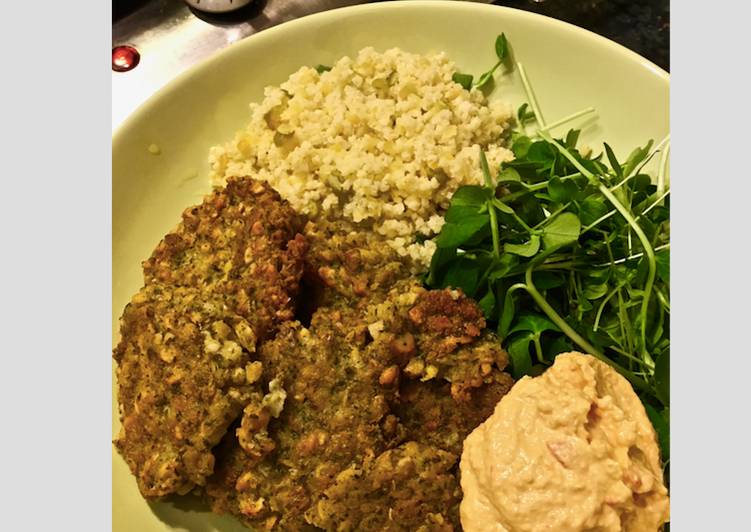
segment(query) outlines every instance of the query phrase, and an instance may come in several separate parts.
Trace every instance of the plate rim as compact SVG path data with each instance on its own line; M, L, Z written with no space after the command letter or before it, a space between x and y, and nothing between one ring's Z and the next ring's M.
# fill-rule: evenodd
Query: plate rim
M132 130L153 110L159 108L175 89L189 83L204 74L213 64L233 54L243 55L248 46L263 46L263 40L273 40L279 35L316 22L334 21L349 14L365 14L380 11L410 9L424 10L439 9L445 12L462 12L480 16L489 13L505 16L512 20L524 20L537 24L540 28L551 27L560 29L567 34L584 40L586 46L610 50L620 59L647 70L666 88L670 90L670 74L656 64L623 45L592 31L552 17L515 8L474 2L437 0L396 0L394 1L341 7L308 15L281 23L253 34L219 49L192 65L159 88L127 115L112 133L112 169L116 167L116 154L125 144ZM117 483L114 467L110 467L112 488ZM115 390L117 385L113 372L111 390ZM118 456L115 448L111 445L111 457ZM110 400L117 404L116 392ZM117 337L116 332L113 336L113 347ZM113 370L117 367L113 359Z
M459 11L494 12L503 11L513 17L519 17L555 26L570 33L578 34L599 46L607 47L649 70L670 87L670 74L651 61L625 46L595 32L568 22L544 15L520 9L490 4L482 4L474 2L437 0L395 0L395 1L364 4L341 7L307 15L281 23L253 34L218 50L194 64L158 89L130 113L112 133L113 151L142 114L146 113L164 99L170 91L207 69L210 65L226 55L242 53L247 46L254 46L257 42L273 38L277 33L289 31L295 27L309 24L315 20L335 19L347 13L414 8L427 9L436 8Z

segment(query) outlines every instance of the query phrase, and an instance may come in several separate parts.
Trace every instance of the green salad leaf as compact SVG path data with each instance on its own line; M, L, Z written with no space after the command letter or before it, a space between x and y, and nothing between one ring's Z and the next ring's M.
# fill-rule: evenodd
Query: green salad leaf
M537 235L532 235L528 241L522 244L505 243L503 246L504 252L515 254L524 257L531 257L537 254L540 248L540 237Z
M497 36L495 43L495 49L498 59L502 62L506 60L508 56L509 52L509 47L507 39L504 33Z
M510 48L506 35L502 33L496 37L495 46L495 50L497 61L493 67L479 76L476 82L473 83L474 76L467 74L457 72L452 75L452 80L460 85L466 90L471 90L472 88L481 89L485 89L489 87L495 73L500 66L507 62L510 56Z
M577 215L572 212L564 212L554 218L543 226L542 233L542 240L544 247L548 249L559 248L577 241L581 227L581 223Z
M470 90L472 86L473 76L471 75L459 73L453 73L452 80L462 86L466 90Z
M669 188L658 187L644 168L666 142L655 147L651 140L633 150L624 160L619 160L610 144L604 143L602 153L594 155L591 149L579 147L580 130L570 127L560 137L552 131L595 110L588 108L546 126L539 106L522 66L518 67L529 100L516 110L517 125L506 140L515 158L490 169L483 151L479 152L482 183L457 189L445 214L445 224L435 240L437 247L425 278L428 287L457 287L478 301L490 328L495 329L510 358L511 372L516 377L538 374L560 353L572 350L584 351L611 365L632 384L644 403L661 442L664 457L668 457L669 419L670 295ZM497 63L472 84L470 76L455 73L455 81L480 89L510 56L510 46L503 33L495 41ZM656 182L665 184L665 179L658 174Z

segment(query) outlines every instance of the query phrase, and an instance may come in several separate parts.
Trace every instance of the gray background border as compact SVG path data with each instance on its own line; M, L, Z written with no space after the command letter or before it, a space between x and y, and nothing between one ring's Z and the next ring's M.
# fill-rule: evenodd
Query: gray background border
M3 166L0 208L0 271L3 277L0 305L1 366L0 385L2 468L0 487L3 499L0 526L3 530L52 530L101 531L111 529L111 354L111 177L110 80L111 6L105 1L77 2L17 2L3 6L0 40L0 129Z
M671 526L674 531L731 531L748 529L749 491L749 380L749 300L748 263L750 174L744 162L749 153L747 128L749 124L748 24L749 6L727 0L708 2L683 0L671 2L671 171L673 188L671 203L671 293L672 360L671 375Z

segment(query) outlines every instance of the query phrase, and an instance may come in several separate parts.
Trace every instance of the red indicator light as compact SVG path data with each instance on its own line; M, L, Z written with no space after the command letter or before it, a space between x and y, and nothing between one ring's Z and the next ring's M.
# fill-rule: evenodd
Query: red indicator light
M133 46L122 45L124 46L118 46L112 49L112 70L119 72L125 72L131 70L137 66L140 60L140 54Z

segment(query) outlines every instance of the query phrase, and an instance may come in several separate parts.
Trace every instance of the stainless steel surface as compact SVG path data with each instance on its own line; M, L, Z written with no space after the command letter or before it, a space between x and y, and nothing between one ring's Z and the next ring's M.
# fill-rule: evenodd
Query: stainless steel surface
M196 16L182 0L155 0L113 25L113 46L128 44L135 46L141 54L140 65L128 72L112 72L112 125L114 130L142 103L156 91L191 66L232 43L274 25L313 13L366 2L350 0L268 0L262 10L254 17L246 21L222 25L212 24Z
M257 0L259 8L249 19L239 22L212 23L200 18L181 0L153 0L113 25L113 47L126 44L135 46L140 53L140 64L129 72L112 72L112 126L114 130L140 105L159 89L185 70L219 50L239 40L277 24L317 12L369 2L353 0ZM473 0L489 4L490 0Z
M251 0L185 0L186 3L192 7L210 13L221 13L233 11L239 9L253 1Z

